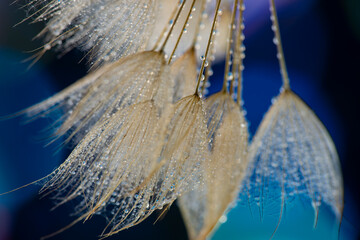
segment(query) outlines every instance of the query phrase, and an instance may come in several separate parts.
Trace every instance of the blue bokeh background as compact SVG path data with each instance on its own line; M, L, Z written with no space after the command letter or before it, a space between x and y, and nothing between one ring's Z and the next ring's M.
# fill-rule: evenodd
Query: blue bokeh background
M344 217L340 233L340 239L352 240L359 239L360 164L358 160L358 151L360 130L358 122L359 109L360 55L360 0L277 0L284 48L292 87L311 107L327 127L337 147L342 164L345 186L345 200ZM30 54L25 51L37 48L42 42L29 40L41 30L42 24L12 26L24 18L25 12L18 10L19 4L10 5L9 0L0 0L0 116L18 111L47 97L62 89L86 74L87 68L84 62L78 63L84 53L74 50L58 60L56 53L47 53L39 62L28 70L29 62L23 62ZM273 33L270 28L268 0L248 1L245 16L246 53L244 77L244 101L252 136L271 103L271 99L279 93L281 82L275 47L272 42ZM52 119L42 119L26 125L20 117L0 122L0 193L43 177L53 170L67 155L70 149L63 149L55 154L56 146L43 147L46 142L41 131L50 123ZM71 206L66 206L51 212L52 203L50 199L39 199L37 192L40 186L32 186L0 198L0 240L23 239L36 239L55 231L71 222ZM286 211L274 239L338 239L338 224L334 216L325 205L321 210L317 228L313 229L313 211L310 205L296 200ZM214 239L269 239L278 221L278 214L274 211L266 215L261 223L257 213L240 203L223 219L224 223L214 235ZM153 225L157 217L155 215L140 225L120 233L112 239L186 239L186 232L177 207L174 205L163 220ZM85 224L79 224L52 239L97 239L105 223L104 218L96 217ZM216 65L210 91L215 92L221 87L222 65Z

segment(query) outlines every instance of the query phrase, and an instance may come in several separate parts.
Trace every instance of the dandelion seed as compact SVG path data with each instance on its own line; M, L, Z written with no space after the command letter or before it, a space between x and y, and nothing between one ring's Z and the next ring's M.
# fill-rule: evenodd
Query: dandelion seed
M182 99L176 104L164 138L162 127L168 115L163 114L164 118L159 119L156 102L150 101L130 106L128 110L120 112L93 129L75 149L68 159L57 171L54 178L45 187L54 185L58 193L54 196L61 196L71 187L70 194L63 198L61 204L69 201L80 195L84 199L77 208L81 218L88 217L95 213L107 215L110 209L113 214L108 226L112 225L108 233L103 235L107 237L141 222L155 210L170 204L182 194L200 186L203 180L199 170L207 157L206 153L206 128L202 101L196 94ZM78 162L87 159L87 164L79 166ZM108 200L115 196L115 201ZM113 206L112 202L119 204ZM85 171L88 174L80 174Z
M132 105L123 110L116 113L110 118L100 122L87 134L66 160L54 173L52 177L43 188L43 192L51 193L55 190L54 198L58 200L58 206L74 199L78 203L74 212L82 219L86 219L95 214L100 214L108 217L109 221L104 233L107 237L121 230L137 224L151 214L154 210L166 205L168 201L157 202L158 183L155 179L149 178L157 167L157 161L163 143L158 139L164 139L164 133L162 124L168 116L164 116L156 100L149 100L144 102Z
M247 160L246 155L248 140L247 124L238 104L236 104L228 92L225 84L227 80L224 78L223 90L206 100L207 123L208 131L208 137L210 152L209 158L203 166L204 184L202 192L197 190L185 194L179 198L179 204L188 232L190 239L206 239L214 229L222 216L228 210L229 206L237 197L241 180L245 174L245 170L247 166ZM234 1L234 7L232 21L234 23L237 10L238 1ZM207 53L203 60L203 67L207 58ZM232 33L228 36L232 40ZM230 51L230 42L227 50ZM210 39L214 32L213 30Z
M142 181L138 182L137 186L133 192L137 194L142 193L144 194L143 198L148 197L146 203L145 214L139 218L139 214L135 214L137 220L132 220L132 216L125 216L125 220L116 225L109 234L117 233L123 229L139 223L157 209L162 209L165 205L170 205L180 196L184 193L200 187L203 182L203 177L201 173L202 166L207 158L206 137L207 132L202 101L197 95L192 95L182 99L176 103L170 116L172 116L167 126L166 133L164 140L163 145L156 164ZM123 224L129 221L132 222L127 225ZM149 166L144 164L145 169ZM125 207L129 210L129 205ZM155 142L160 143L159 139Z
M79 47L88 52L87 54L94 63L94 66L98 66L106 62L113 62L122 57L144 50L151 35L154 24L155 14L158 7L158 0L125 1L119 0L114 1L106 0L92 1L88 0L70 1L40 0L32 0L31 9L41 8L35 12L30 17L37 15L34 22L47 20L47 24L43 31L39 33L38 37L43 36L48 44L48 46L55 47L65 52L70 50L75 47ZM58 45L59 41L63 44Z
M315 211L315 223L316 221L319 208L322 203L328 204L334 211L337 217L341 217L343 205L343 191L341 171L338 156L334 145L330 137L325 128L320 121L307 105L295 94L289 90L284 90L276 100L264 118L254 138L249 151L249 158L251 162L251 175L246 187L251 198L262 210L274 201L281 199L283 209L285 204L291 202L297 194L310 199Z
M166 64L163 54L156 52L148 51L129 56L109 65L103 67L82 79L56 95L26 110L28 117L36 117L48 114L48 112L60 107L64 110L64 114L57 123L60 124L54 135L55 139L65 134L69 134L67 142L72 139L76 143L92 128L97 121L111 117L115 113L133 104L148 100L150 100L155 91L158 91L157 97L165 103L169 101L167 92L172 91L172 79L168 77L171 68Z
M245 119L239 107L227 93L221 92L212 96L207 100L208 126L211 149L211 153L204 167L205 183L203 191L193 191L186 194L179 199L180 208L184 218L189 234L190 239L205 239L214 229L219 220L228 209L230 204L236 200L239 191L239 187L247 166L247 160L246 155L248 139L247 126Z
M163 178L162 188L166 190L171 186L175 187L170 190L177 192L177 197L185 192L199 187L203 182L200 170L207 156L207 131L203 106L203 102L198 95L191 95L182 99L175 104L172 117L169 125L167 128L167 133L164 146L160 156L159 173L160 178Z
M81 99L74 109L75 115L70 115L61 127L63 130L67 123L80 123L74 133L78 133L84 127L89 131L83 138L63 164L54 172L52 177L42 189L48 194L55 192L54 198L58 200L58 206L76 199L78 203L74 211L79 217L76 221L87 219L94 214L108 215L109 223L104 232L104 236L109 236L139 223L154 211L170 203L172 198L170 194L161 195L159 187L163 181L158 172L160 168L158 161L164 141L165 128L168 122L171 106L173 81L169 74L170 67L166 63L163 54L155 52L144 52L126 58L108 71L98 80L90 85L90 89ZM139 61L145 62L139 68Z
M273 23L273 28L275 32L276 44L283 82L283 90L266 114L255 135L249 151L250 171L244 188L248 195L250 202L254 202L259 206L261 219L266 207L275 202L280 200L281 204L279 220L272 237L273 237L280 224L285 205L292 201L297 196L309 198L315 211L314 228L317 223L319 209L322 203L328 204L333 210L336 216L340 218L342 214L343 204L343 186L339 159L334 145L331 138L320 121L312 111L296 94L291 91L282 47L278 22L274 0L270 0L271 19Z

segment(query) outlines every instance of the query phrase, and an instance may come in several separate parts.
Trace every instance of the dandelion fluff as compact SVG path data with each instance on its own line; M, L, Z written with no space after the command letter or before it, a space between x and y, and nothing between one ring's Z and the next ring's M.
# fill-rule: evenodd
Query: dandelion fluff
M247 154L248 136L247 125L244 116L239 107L227 93L221 92L210 97L206 102L208 117L208 124L211 154L209 159L204 166L205 178L205 185L203 191L193 191L179 198L179 205L188 230L190 239L205 239L213 231L222 215L226 213L231 203L233 203L238 195L240 183L244 176L247 165L246 152Z
M260 207L261 212L275 201L281 200L280 220L283 206L290 202L298 195L306 199L310 199L315 212L315 224L316 224L319 208L323 202L331 207L338 218L342 216L343 202L343 186L339 159L333 142L326 129L310 108L294 93L290 90L284 90L265 116L254 138L249 151L250 171L249 177L244 185L250 201L255 203Z
M31 17L36 16L34 22L47 20L47 25L37 37L44 36L46 42L45 49L56 47L66 52L75 47L79 47L84 50L88 51L88 55L94 65L100 65L106 62L112 62L118 60L120 57L132 54L145 49L147 42L151 35L154 23L155 16L158 6L157 0L141 0L137 1L129 0L100 0L94 1L88 0L68 1L46 0L33 0L30 5Z
M99 119L91 130L86 134L67 159L52 175L51 179L44 185L43 190L47 194L54 193L53 197L58 201L57 207L74 199L76 204L75 213L80 216L77 221L90 218L94 213L106 216L109 222L104 232L104 236L109 236L131 226L138 224L154 211L169 203L165 198L160 202L155 200L159 196L159 181L156 174L159 169L158 162L165 136L165 131L169 117L169 109L171 109L172 79L170 78L163 82L156 84L162 78L158 78L152 82L148 79L149 89L140 93L143 98L139 103L135 102L123 106L121 111L117 111L109 117L103 117Z
M100 214L107 216L109 223L104 232L104 236L109 236L141 222L155 210L171 204L180 195L199 186L202 180L200 169L206 157L206 128L202 102L198 96L193 95L180 100L174 107L172 115L168 115L171 111L165 110L163 99L165 95L158 89L152 96L150 100L131 105L115 113L109 118L100 120L76 147L66 161L53 173L52 177L42 189L48 194L55 193L53 197L58 200L58 205L74 200L77 204L75 213L80 216L78 220L89 218L92 214ZM172 97L168 97L169 101L168 106ZM171 95L171 91L166 93Z
M208 157L208 152L206 147L207 143L207 132L204 113L202 100L196 95L192 95L184 98L175 104L172 116L166 132L165 143L162 150L157 168L153 175L148 181L155 181L157 184L155 202L170 204L183 194L192 190L197 189L201 191L204 179L202 167ZM143 188L143 185L138 188Z
M206 135L207 131L206 126L202 100L196 95L192 95L184 98L175 104L171 120L167 128L165 142L160 156L158 177L160 175L161 183L161 188L164 193L170 190L173 191L176 196L180 196L184 192L197 188L202 184L202 176L200 172L201 167L205 160L208 156L206 147L207 141Z
M157 183L155 179L147 179L155 168L162 144L158 139L163 139L163 133L161 125L162 120L160 108L153 99L129 107L115 114L110 118L99 123L89 132L61 166L56 170L48 183L43 187L43 191L50 193L56 191L53 197L59 201L58 206L75 199L77 204L75 210L76 214L82 218L89 217L93 214L101 214L107 217L109 222L107 236L126 228L135 225L151 214L155 210L167 203L164 201L160 203L155 201L157 190ZM137 187L144 183L142 189Z
M101 119L108 118L118 111L119 111L130 105L151 99L154 93L158 92L155 97L161 99L164 103L169 102L170 91L172 91L172 78L169 78L170 67L166 64L163 54L157 52L149 51L129 56L109 65L103 67L49 99L30 108L26 112L29 117L35 117L43 115L54 109L59 107L64 109L64 114L57 123L59 125L55 133L55 138L69 133L68 140L73 139L76 143L90 130L95 123Z
M137 186L137 190L150 194L150 199L146 216L156 209L162 209L165 205L170 205L180 196L184 193L202 186L203 180L203 176L200 171L207 157L206 141L206 131L205 119L202 100L196 95L192 95L182 99L176 103L173 109L169 123L166 128L164 142L157 164L148 175L146 179Z

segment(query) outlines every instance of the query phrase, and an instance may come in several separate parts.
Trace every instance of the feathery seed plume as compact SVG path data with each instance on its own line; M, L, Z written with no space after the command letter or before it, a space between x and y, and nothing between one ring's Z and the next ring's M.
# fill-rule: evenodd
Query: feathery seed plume
M290 202L297 196L309 198L315 211L315 224L319 208L322 203L328 204L334 211L338 218L342 216L343 202L343 186L339 159L334 145L326 129L310 108L294 93L289 90L284 90L265 116L256 134L249 150L249 159L251 167L249 178L244 186L250 197L250 202L254 202L260 207L261 212L275 201L281 200L281 210L285 204Z
M68 141L72 140L76 143L93 127L95 123L101 119L109 118L115 113L130 105L144 101L149 100L155 91L159 91L157 97L161 99L165 103L169 102L167 91L172 91L172 78L168 77L171 68L167 65L163 54L152 51L148 51L135 54L121 59L114 63L105 66L85 77L54 96L26 110L26 114L30 117L34 117L41 116L58 107L64 109L64 113L57 123L59 125L54 134L55 139L65 134L68 134Z
M310 199L312 205L315 211L314 227L316 227L319 209L322 203L328 204L333 210L338 219L342 217L343 203L343 185L339 159L334 145L326 129L312 111L296 94L291 91L281 39L276 9L274 0L270 0L271 19L275 36L274 41L278 51L278 56L283 83L282 91L263 119L255 135L248 154L250 166L244 187L244 191L248 196L249 202L255 202L260 209L260 215L262 219L266 207L280 201L281 203L278 223L271 237L275 234L280 224L285 206L297 196Z
M179 198L180 208L188 230L190 239L205 239L213 231L221 216L226 213L229 207L236 199L238 194L241 181L245 174L247 166L247 158L246 158L248 139L247 125L244 117L239 107L227 93L221 92L210 97L206 102L210 148L210 157L204 165L205 184L203 192L196 190L188 193Z
M46 44L40 54L54 47L60 50L64 53L71 50L75 47L79 47L88 53L92 66L99 66L107 62L113 62L122 57L144 50L151 35L158 6L158 0L99 0L95 1L87 0L70 1L46 0L32 0L30 4L30 15L26 20L32 17L36 17L32 22L47 21L46 27L39 33L37 37L44 37Z

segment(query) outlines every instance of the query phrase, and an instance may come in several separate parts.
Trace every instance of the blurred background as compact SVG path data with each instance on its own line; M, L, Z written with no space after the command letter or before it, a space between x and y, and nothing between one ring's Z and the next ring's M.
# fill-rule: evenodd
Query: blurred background
M332 136L340 156L345 186L345 201L344 216L340 231L335 217L326 206L321 207L317 229L313 229L313 211L310 205L295 202L287 209L274 239L339 239L354 240L359 239L360 225L359 217L360 189L360 163L358 153L360 134L359 114L360 106L360 0L277 0L283 43L292 87L309 105L323 122ZM11 0L0 0L0 116L13 113L38 102L61 90L86 74L87 68L85 61L79 63L84 53L75 50L59 58L58 53L48 52L32 67L28 69L30 62L23 61L32 55L29 51L38 48L42 42L38 40L30 40L43 28L42 24L31 24L25 23L12 27L26 16L26 11L20 9L21 3L11 4ZM244 80L244 100L252 136L271 103L271 99L279 93L281 78L276 57L276 49L272 42L273 34L270 27L270 14L267 0L246 1L245 25L246 49ZM69 153L70 149L57 150L55 146L43 147L46 143L42 130L51 123L51 119L42 119L25 125L23 119L16 118L0 122L0 193L7 191L45 176L63 161ZM49 198L40 199L37 193L41 186L35 185L4 196L0 196L0 240L36 239L56 231L70 223L75 218L70 216L73 206L68 205L52 211L53 203ZM251 214L246 206L239 204L226 216L221 219L223 223L212 239L269 239L275 228L278 218L278 214L268 214L261 223L257 214ZM154 223L157 218L156 213L146 221L109 239L187 239L186 231L176 204L174 204L163 220ZM51 239L97 239L106 223L103 217L97 216L84 224L80 223ZM215 66L210 92L216 92L221 87L222 65Z

